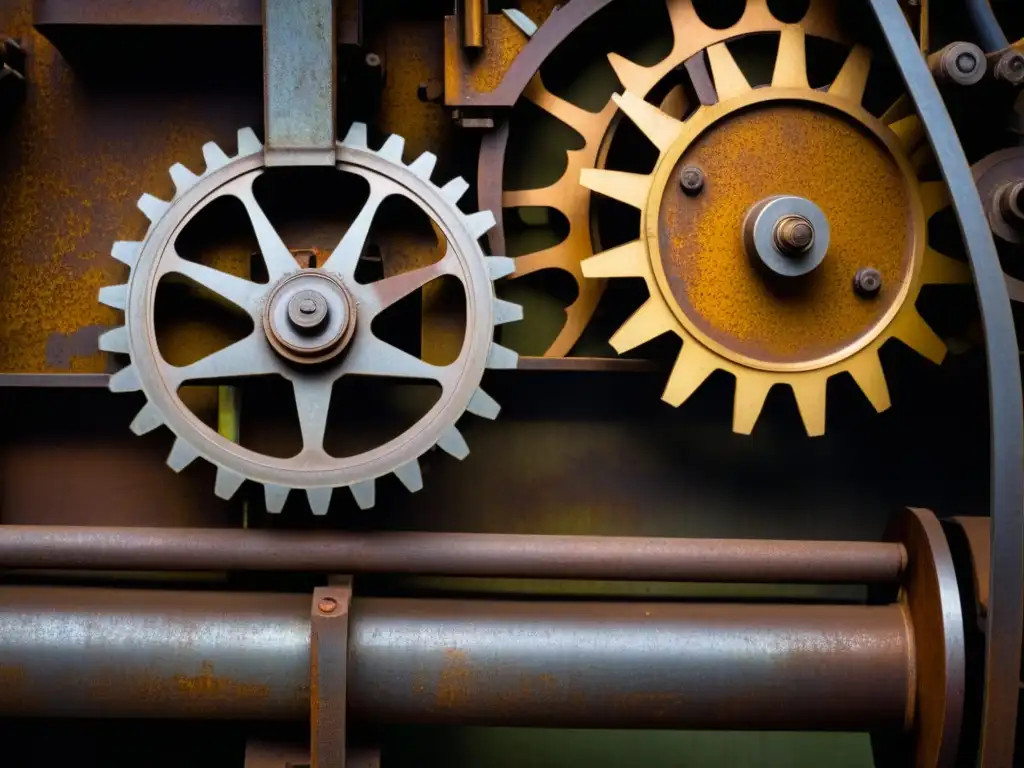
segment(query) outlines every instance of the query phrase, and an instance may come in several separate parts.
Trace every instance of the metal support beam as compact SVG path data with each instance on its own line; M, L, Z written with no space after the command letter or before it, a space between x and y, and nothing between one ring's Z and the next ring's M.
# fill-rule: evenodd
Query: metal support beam
M311 768L345 768L347 751L346 721L349 614L352 596L351 578L346 578L333 585L314 589L311 613L310 675L311 679Z
M869 0L925 130L948 187L969 258L983 324L988 373L991 438L991 576L988 620L985 695L980 753L981 768L1001 768L1013 763L1019 688L1017 671L1020 667L1022 632L1024 628L1024 414L1018 345L1006 287L990 227L959 139L940 94L897 0Z
M265 144L267 166L312 165L334 165L336 148L336 93L337 89L335 0L263 0L263 13Z

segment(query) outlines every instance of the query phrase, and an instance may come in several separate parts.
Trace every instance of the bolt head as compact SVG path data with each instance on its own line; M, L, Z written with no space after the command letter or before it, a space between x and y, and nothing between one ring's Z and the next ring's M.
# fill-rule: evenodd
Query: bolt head
M337 610L338 604L335 599L327 597L328 598L322 598L318 603L318 609L321 613L330 614Z
M684 193L690 196L698 195L702 190L705 182L703 170L696 166L687 166L682 169L679 177L681 187Z
M796 215L788 215L780 218L776 225L773 233L776 246L782 253L796 255L804 253L814 244L814 230L809 220L802 216Z
M973 72L978 65L978 61L974 54L967 52L963 52L956 56L955 65L958 71L963 74L969 74Z
M322 329L327 322L329 313L327 298L315 290L304 290L297 293L288 301L288 320L297 329L305 333L314 333Z
M868 267L859 269L855 275L854 280L854 289L858 295L868 298L872 298L878 295L882 286L882 278L881 274L877 269Z

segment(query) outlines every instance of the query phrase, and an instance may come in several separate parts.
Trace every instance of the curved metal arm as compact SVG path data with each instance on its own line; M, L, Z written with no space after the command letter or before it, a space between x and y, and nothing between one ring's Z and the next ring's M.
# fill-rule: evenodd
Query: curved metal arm
M992 538L985 690L979 764L983 768L1012 765L1019 689L1018 675L1024 614L1024 416L1018 346L1005 283L989 225L951 119L896 0L869 0L928 136L940 168L948 184L973 274L984 330L990 398L991 448L991 530Z
M977 34L979 43L986 52L991 52L1004 50L1009 46L1009 42L991 7L990 0L966 0L966 9Z

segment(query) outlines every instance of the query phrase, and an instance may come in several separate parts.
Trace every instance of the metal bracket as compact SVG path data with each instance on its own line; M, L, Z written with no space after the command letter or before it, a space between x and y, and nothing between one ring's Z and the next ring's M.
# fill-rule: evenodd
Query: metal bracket
M986 660L985 694L979 764L983 768L1000 768L1013 763L1019 684L1018 675L1024 614L1024 414L1018 345L1007 290L990 227L958 136L917 43L896 0L868 0L922 122L951 195L972 270L984 330L988 377L991 436L991 502L992 550Z
M336 100L337 96L335 0L263 0L264 96L265 124L265 154L267 166L321 165L334 166L336 150Z
M346 732L347 670L349 614L352 594L351 579L346 577L328 586L314 589L311 610L311 730L310 747L312 768L345 768L347 743Z

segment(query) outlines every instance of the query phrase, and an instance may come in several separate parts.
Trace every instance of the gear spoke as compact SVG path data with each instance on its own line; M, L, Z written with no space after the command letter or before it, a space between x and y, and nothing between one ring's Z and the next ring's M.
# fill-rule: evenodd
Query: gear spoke
M170 271L184 276L252 315L256 312L256 304L267 287L205 265L186 260L175 254L169 266Z
M366 308L372 318L430 282L444 275L454 274L452 267L455 259L454 252L449 245L444 257L437 262L421 268L398 274L369 284L364 292Z
M254 177L230 192L243 203L257 239L262 257L271 282L298 270L298 264L255 198L252 188Z
M311 376L301 375L292 378L293 387L303 444L303 452L324 453L323 445L335 377L331 375L319 375Z
M344 374L417 379L435 381L447 387L451 379L449 372L454 366L435 366L407 353L375 336L371 333L366 333L359 338L349 352L344 365Z
M362 254L375 216L381 204L388 195L387 193L371 187L370 195L362 209L324 265L324 269L339 275L344 281L353 281L358 263Z
M265 375L277 372L278 363L261 330L256 330L245 338L186 366L178 367L169 367L171 372L168 376L178 388L185 382L194 381Z

